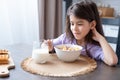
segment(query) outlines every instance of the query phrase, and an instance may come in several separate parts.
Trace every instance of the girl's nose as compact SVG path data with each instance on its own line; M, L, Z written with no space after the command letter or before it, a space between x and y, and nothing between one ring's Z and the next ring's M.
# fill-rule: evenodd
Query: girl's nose
M78 29L77 25L74 25L74 30L77 30Z

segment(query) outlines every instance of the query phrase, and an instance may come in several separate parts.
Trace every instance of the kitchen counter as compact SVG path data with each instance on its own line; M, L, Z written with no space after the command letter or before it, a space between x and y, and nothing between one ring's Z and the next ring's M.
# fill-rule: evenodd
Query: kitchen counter
M102 62L98 61L97 60L97 65L98 65L96 69L92 72L88 73L84 75L72 77L49 77L43 76L32 74L23 70L21 67L21 62L26 58L31 56L32 52L32 45L22 44L14 44L16 45L11 45L3 47L0 47L0 48L4 48L8 49L11 53L11 55L14 61L15 65L15 69L8 70L10 71L10 73L9 77L1 78L0 79L1 80L119 80L120 78L120 66L116 65L118 66L112 67L108 66Z

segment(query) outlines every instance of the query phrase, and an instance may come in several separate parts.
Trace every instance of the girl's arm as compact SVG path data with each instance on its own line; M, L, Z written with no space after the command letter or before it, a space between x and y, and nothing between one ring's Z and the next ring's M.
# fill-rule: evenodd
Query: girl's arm
M116 54L106 40L102 35L97 32L95 28L93 29L92 30L92 31L94 35L93 34L93 39L99 42L102 48L104 55L104 62L109 65L112 66L112 65L116 65L118 63L118 59Z

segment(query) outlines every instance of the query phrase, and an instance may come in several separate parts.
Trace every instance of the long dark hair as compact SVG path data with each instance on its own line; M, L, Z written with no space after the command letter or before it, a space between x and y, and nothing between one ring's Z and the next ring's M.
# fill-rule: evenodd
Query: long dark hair
M97 7L95 3L90 0L84 0L80 1L76 3L75 3L68 8L66 18L66 33L68 37L72 40L74 39L74 37L70 29L70 18L69 18L71 14L72 14L77 17L81 19L84 19L88 21L88 22L92 22L94 19L96 22L96 26L95 26L97 31L102 35L104 36L102 26L99 15ZM88 34L89 35L86 35L85 39L87 43L98 44L100 44L92 39L93 34L91 30L90 31Z

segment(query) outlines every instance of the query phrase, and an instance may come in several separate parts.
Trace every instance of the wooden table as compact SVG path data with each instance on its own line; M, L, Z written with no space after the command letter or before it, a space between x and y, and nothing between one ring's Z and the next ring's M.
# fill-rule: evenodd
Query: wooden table
M84 75L73 77L66 77L62 78L58 77L60 78L54 77L48 77L32 74L25 71L21 68L21 62L27 57L31 56L32 52L32 45L22 44L17 44L15 45L11 45L3 47L0 47L1 48L7 48L11 53L11 55L14 61L15 65L15 69L11 69L10 71L10 75L9 77L1 78L0 79L1 80L120 80L120 66L112 67L110 67L101 62L98 61L97 64L98 62L98 66L96 70L90 73Z

